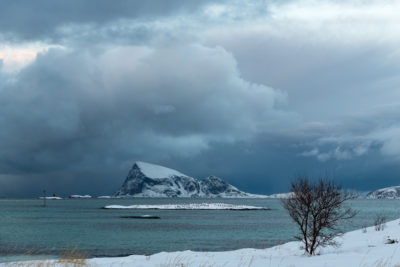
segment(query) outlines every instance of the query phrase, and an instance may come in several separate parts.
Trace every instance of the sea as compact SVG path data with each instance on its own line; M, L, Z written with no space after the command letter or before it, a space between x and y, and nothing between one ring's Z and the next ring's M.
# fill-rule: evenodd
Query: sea
M112 257L136 254L148 255L164 251L168 252L185 250L202 251L223 251L244 248L265 248L292 241L297 233L297 228L283 208L279 199L222 199L146 198L124 199L77 199L47 200L45 207L41 199L0 199L0 262L37 258L38 256L57 257L70 250L78 250L88 257ZM357 199L346 203L358 212L354 219L340 223L339 228L345 232L373 225L376 215L383 215L389 220L400 218L400 200L375 200ZM168 204L206 203L224 203L266 207L270 210L244 210L240 211L226 210L115 210L101 209L107 205ZM161 219L135 219L126 217L136 215L154 215Z

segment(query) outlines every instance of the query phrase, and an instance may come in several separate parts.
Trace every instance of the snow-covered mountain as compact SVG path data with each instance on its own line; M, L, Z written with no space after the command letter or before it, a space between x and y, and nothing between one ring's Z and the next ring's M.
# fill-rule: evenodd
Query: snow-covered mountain
M392 186L394 187L390 187L379 189L375 191L368 193L366 197L368 199L400 199L400 186Z
M202 180L199 180L172 169L161 166L143 162L135 162L133 166L120 189L114 195L118 197L224 197L228 198L245 197L253 198L263 196L246 193L227 183L217 177L213 176L208 177Z

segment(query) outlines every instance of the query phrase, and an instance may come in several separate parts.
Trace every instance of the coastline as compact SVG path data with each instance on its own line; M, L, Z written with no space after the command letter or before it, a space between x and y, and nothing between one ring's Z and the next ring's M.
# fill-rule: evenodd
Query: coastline
M84 265L69 265L65 263L59 263L55 260L14 262L0 264L1 267L10 266L39 266L42 264L53 266L144 266L142 267L153 266L250 266L254 267L293 266L317 267L324 266L330 267L339 266L366 266L400 266L400 226L400 218L386 223L386 228L382 231L376 231L373 226L364 229L360 229L345 233L337 239L342 245L338 247L328 247L320 249L318 255L310 257L305 255L300 249L301 243L297 241L290 242L269 248L263 249L253 249L249 248L231 251L215 252L200 252L192 251L162 252L151 255L133 255L124 257L106 258L91 258L86 260ZM394 243L388 243L389 238Z

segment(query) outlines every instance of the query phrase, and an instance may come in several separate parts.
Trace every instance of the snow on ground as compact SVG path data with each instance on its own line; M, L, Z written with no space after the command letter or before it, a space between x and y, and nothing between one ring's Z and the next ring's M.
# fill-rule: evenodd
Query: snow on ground
M86 260L87 266L96 266L100 267L113 266L130 266L151 267L155 266L164 267L187 267L191 266L196 267L228 267L232 266L255 267L323 267L379 267L400 266L400 244L397 242L400 238L400 220L395 220L386 224L386 228L382 231L375 231L374 227L367 228L365 233L362 229L344 234L338 241L342 244L340 247L328 247L320 250L320 255L311 257L305 256L300 248L300 242L292 242L266 249L242 249L233 251L219 252L195 252L191 251L169 252L162 252L150 256L140 255L134 255L126 257L110 258L95 258ZM42 266L40 262L36 265L31 262L18 262L15 266ZM388 238L395 240L395 243L387 244ZM14 265L0 264L0 266L12 266ZM55 264L49 266L59 266Z
M190 177L177 171L169 168L153 164L138 161L136 164L140 169L142 173L148 177L153 179L162 178L168 178L172 176L181 176Z
M104 209L152 209L175 210L266 210L269 208L262 207L242 205L235 205L223 203L193 203L189 204L177 204L155 205L130 205L132 206L113 205L105 206Z
M251 266L255 267L280 266L305 266L309 267L332 266L395 266L400 263L400 247L399 243L387 244L388 237L389 238L397 241L400 237L400 220L396 220L388 223L384 231L375 231L373 227L369 227L365 233L361 230L350 232L338 239L342 244L339 248L330 247L322 249L319 255L311 257L305 256L299 248L300 242L292 242L266 249L243 249L234 251L220 252L195 252L191 251L173 252L163 252L149 256L138 255L116 258L99 258L89 259L87 262L89 266L195 266Z

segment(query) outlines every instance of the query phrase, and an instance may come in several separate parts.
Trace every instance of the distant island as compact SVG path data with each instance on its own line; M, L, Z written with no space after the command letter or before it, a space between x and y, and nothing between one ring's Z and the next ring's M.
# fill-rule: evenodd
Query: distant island
M120 189L113 195L116 197L206 197L213 198L217 197L224 198L266 198L267 196L248 193L244 192L215 176L210 176L202 180L194 178L172 169L158 165L137 161L133 165Z
M366 198L369 199L400 199L400 186L391 186L393 187L388 187L376 190L371 192L367 194Z
M210 176L204 179L197 179L170 168L137 160L133 165L128 174L124 182L117 192L111 195L103 195L94 198L104 199L137 197L144 198L160 197L165 198L263 198L276 199L287 198L291 196L292 192L282 193L277 193L269 195L262 195L245 192L215 176ZM353 191L360 199L400 199L400 186L393 186L370 191ZM89 199L93 196L87 195L76 195L69 195L69 199ZM60 200L64 198L53 195L54 196L40 197L40 199L53 200Z

